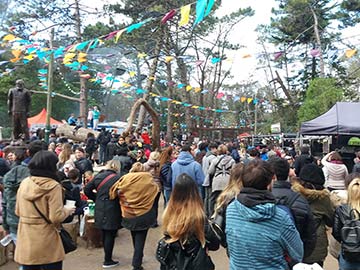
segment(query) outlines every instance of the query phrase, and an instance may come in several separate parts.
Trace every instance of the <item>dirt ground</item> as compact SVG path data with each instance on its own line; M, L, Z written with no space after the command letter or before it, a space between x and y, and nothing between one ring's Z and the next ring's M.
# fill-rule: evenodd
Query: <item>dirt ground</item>
M103 252L102 248L91 249L87 249L84 241L79 238L78 243L78 249L75 251L67 255L64 261L64 270L98 270L102 269L103 256ZM121 229L118 233L118 237L116 239L113 255L113 259L119 261L120 265L110 269L119 270L132 270L131 263L133 250L130 232L125 229ZM155 258L155 254L157 242L162 236L161 227L150 229L147 238L145 246L144 255L143 266L145 270L159 270L159 264ZM210 255L213 260L217 270L224 270L229 269L228 259L224 249L220 248L218 251L210 252ZM324 269L329 270L334 270L338 269L337 261L330 255L326 258ZM17 264L10 260L8 263L0 267L1 270L17 270ZM159 221L161 217L163 201L160 199L159 216Z

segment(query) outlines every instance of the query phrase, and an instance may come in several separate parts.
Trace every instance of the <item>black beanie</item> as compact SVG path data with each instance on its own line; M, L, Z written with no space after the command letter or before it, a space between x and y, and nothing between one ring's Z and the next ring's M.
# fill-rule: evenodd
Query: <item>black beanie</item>
M300 180L301 180L305 182L309 182L316 185L323 186L325 182L325 179L324 174L321 168L315 164L314 163L310 163L310 164L303 165L305 166L301 169L299 176Z

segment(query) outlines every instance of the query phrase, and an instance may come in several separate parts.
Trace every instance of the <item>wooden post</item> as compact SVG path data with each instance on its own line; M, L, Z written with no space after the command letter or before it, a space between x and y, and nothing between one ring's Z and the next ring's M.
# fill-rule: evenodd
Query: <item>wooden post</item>
M52 98L53 78L53 73L54 57L53 46L54 32L54 28L51 29L50 38L50 52L51 50L50 56L50 60L48 68L48 79L47 77L48 83L47 102L46 126L45 131L45 140L48 144L49 140L49 136L51 127L50 124L50 119L52 111Z

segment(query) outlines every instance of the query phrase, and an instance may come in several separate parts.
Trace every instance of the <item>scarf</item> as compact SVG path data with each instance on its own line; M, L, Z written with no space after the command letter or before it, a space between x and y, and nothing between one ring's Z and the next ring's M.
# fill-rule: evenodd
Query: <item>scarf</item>
M245 188L242 188L237 198L239 202L246 206L247 207L251 207L255 206L259 204L271 203L275 203L275 198L273 194L270 191L266 190L260 190L253 188L247 187L243 187Z

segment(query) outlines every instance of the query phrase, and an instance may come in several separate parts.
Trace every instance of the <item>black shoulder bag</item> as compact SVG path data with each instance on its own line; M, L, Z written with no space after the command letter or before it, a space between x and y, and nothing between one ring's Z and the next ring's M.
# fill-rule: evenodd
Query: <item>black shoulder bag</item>
M73 251L77 249L77 245L72 239L69 233L61 226L59 230L58 230L55 228L58 232L61 238L64 250L66 254ZM52 224L50 220L46 218L40 210L39 210L34 201L32 202L35 208L40 215L48 224Z

